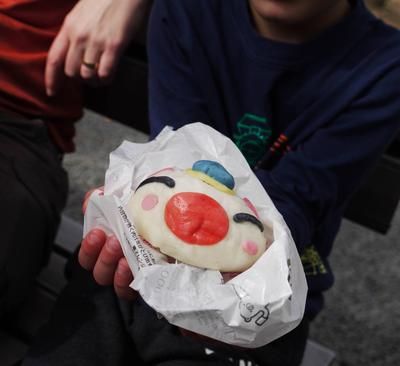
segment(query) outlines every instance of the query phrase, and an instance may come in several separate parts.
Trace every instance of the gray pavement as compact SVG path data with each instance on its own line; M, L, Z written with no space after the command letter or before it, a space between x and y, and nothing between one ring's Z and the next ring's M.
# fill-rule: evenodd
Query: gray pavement
M391 228L388 234L384 236L344 219L332 253L331 261L336 277L335 286L326 294L326 308L311 326L311 338L336 352L335 366L400 366L400 257L399 253L400 233L400 208L398 208ZM70 176L70 196L66 211L67 215L77 220L82 221L81 206L82 198L87 190L103 184L105 171L108 164L108 154L120 144L124 139L137 142L145 142L147 138L144 134L88 111L81 122L77 125L76 152L65 157L64 165Z

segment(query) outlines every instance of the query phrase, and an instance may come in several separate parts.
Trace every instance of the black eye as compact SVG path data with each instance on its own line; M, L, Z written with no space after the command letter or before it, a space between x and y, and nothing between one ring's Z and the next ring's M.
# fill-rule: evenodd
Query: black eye
M257 226L260 230L262 232L264 231L264 227L260 220L259 220L254 216L250 214L246 213L238 213L233 216L233 220L237 223L245 222L249 222Z
M165 185L170 188L174 188L175 186L175 180L167 176L153 176L155 177L150 177L141 182L137 188L135 189L137 190L143 186L147 184L154 183L161 183Z

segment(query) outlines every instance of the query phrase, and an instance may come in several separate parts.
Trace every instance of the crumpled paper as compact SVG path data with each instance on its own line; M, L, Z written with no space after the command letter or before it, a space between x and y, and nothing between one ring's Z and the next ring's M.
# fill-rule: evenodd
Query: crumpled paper
M152 141L142 144L125 141L110 155L110 162L105 179L104 195L92 194L85 213L84 235L97 226L109 233L113 233L118 237L135 279L130 286L140 293L145 302L174 325L234 345L251 348L260 347L289 332L299 324L304 314L307 286L303 268L294 242L287 226L266 192L250 168L240 151L231 140L210 127L201 123L192 123L174 131L168 126ZM218 161L235 177L235 190L240 197L247 197L255 204L261 219L273 223L274 242L252 267L225 283L219 271L202 269L183 264L168 264L162 254L144 244L137 233L134 224L125 209L131 193L143 180L153 173L166 167L189 168L196 161L202 159Z

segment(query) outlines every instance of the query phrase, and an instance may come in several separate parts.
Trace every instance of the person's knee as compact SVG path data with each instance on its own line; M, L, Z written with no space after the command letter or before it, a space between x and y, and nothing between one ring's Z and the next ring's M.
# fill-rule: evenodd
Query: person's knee
M0 197L0 202L2 202L2 213L0 216L0 230L2 238L0 246L0 301L5 309L9 308L21 301L26 295L33 284L43 262L46 251L48 236L48 227L49 222L43 209L28 190L14 181L14 184L7 193L3 192Z

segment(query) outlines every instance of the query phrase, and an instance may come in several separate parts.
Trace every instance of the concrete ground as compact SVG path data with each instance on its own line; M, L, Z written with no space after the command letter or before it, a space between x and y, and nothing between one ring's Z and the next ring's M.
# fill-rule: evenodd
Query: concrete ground
M388 234L384 236L346 220L345 219L335 243L331 261L336 277L336 283L326 296L326 308L311 326L311 338L336 352L335 366L400 366L400 257L398 253L398 246L400 242L400 207L394 219L392 227ZM87 190L103 184L105 171L108 164L108 154L120 144L124 139L137 142L146 142L146 135L88 111L82 121L77 126L77 151L65 157L65 167L70 177L70 195L66 213L77 220L82 220L81 207L82 198Z

